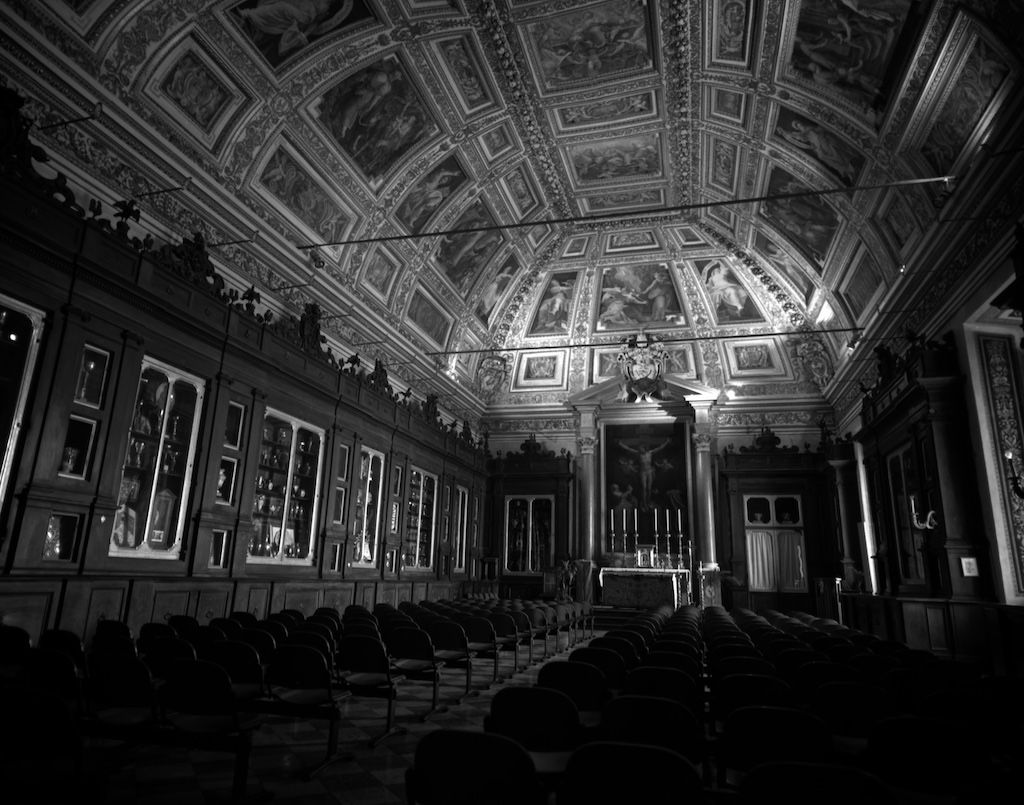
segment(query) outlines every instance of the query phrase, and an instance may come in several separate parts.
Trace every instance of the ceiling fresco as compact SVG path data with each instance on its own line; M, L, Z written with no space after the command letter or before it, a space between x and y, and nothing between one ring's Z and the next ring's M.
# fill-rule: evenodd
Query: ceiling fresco
M201 230L209 244L244 241L210 251L215 263L241 291L251 285L281 310L298 310L313 300L325 311L324 331L340 354L358 352L389 364L396 380L435 393L463 415L479 416L490 405L550 404L614 374L614 346L641 329L667 341L671 373L742 394L822 395L847 360L847 351L935 220L943 200L941 183L898 184L953 173L971 159L1020 88L1021 2L936 0L249 0L10 0L1 11L3 73L39 124L75 118L101 100L104 114L92 121L37 131L40 144L108 203L192 180L190 191L140 201L144 222L170 240Z

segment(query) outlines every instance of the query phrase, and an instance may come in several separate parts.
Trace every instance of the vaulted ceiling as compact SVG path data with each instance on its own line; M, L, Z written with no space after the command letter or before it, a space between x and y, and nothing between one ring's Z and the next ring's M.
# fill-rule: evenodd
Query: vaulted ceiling
M933 0L586 0L66 0L10 1L0 11L3 73L27 101L38 140L81 187L107 202L136 197L144 213L139 226L170 241L202 231L216 264L239 290L254 286L265 305L293 314L316 300L334 350L384 360L397 384L438 394L451 411L476 418L490 406L547 405L616 374L616 345L640 329L667 340L669 372L714 388L756 395L821 395L842 367L856 338L922 245L952 187L933 179L962 172L1020 97L1018 56L1024 18L1020 3ZM98 100L100 116L65 126L45 126L89 115Z

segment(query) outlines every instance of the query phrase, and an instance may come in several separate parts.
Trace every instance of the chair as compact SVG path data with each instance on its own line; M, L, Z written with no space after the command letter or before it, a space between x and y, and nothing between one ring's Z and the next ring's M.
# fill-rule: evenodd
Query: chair
M466 633L469 651L478 656L492 655L494 660L491 684L495 684L499 681L500 653L501 646L497 641L495 629L488 619L480 616L473 616L462 619L461 624Z
M138 657L124 654L99 652L87 655L88 677L86 689L88 717L83 728L89 733L122 739L127 737L122 730L144 726L156 726L158 717L156 692L151 673L147 665ZM105 728L112 728L114 733L109 733Z
M932 796L954 796L991 775L992 767L985 742L955 721L911 716L897 716L879 721L870 733L864 759L865 769L897 789Z
M249 628L253 627L258 623L259 619L255 614L245 611L232 611L229 616L230 619L238 621L245 628Z
M320 763L305 770L305 777L309 779L333 764L351 759L349 754L337 755L338 734L341 715L340 702L352 695L350 691L338 688L334 683L326 658L316 649L299 645L285 645L276 651L267 669L266 680L270 690L270 697L240 701L239 705L244 711L302 719L325 720L329 723L325 755Z
M97 633L93 636L90 646L90 653L111 653L134 657L138 655L136 641L129 637L111 633Z
M549 622L548 616L544 610L536 607L527 607L524 611L530 622L531 628L531 633L533 638L541 637L544 641L544 651L542 656L542 660L547 659L548 655L548 636L557 627L553 624ZM556 651L557 649L557 635L556 637Z
M240 640L211 641L200 648L199 658L210 661L224 669L228 674L234 694L239 700L256 698L266 695L265 673L258 651L252 646Z
M461 625L453 621L443 620L428 624L427 631L434 645L435 657L444 667L464 667L466 671L465 676L465 691L456 701L461 704L468 696L478 695L479 691L472 690L472 661L475 655L469 650L467 636Z
M529 752L540 775L549 779L563 771L572 751L580 745L584 735L577 708L570 697L561 691L542 687L511 686L499 689L492 700L490 712L484 718L484 732L504 735L517 741Z
M467 730L441 729L426 734L417 744L412 765L405 772L406 790L409 805L546 805L548 796L538 779L532 758L520 744L507 736Z
M756 765L749 770L737 788L741 804L752 803L785 802L791 805L820 805L825 802L835 805L897 805L897 798L879 778L865 771L846 765L788 761L775 761Z
M218 617L210 620L209 626L219 629L224 635L226 639L232 640L236 640L244 628L245 628L241 622L232 618Z
M777 761L796 761L822 763L833 761L832 736L826 723L816 716L800 709L769 706L738 707L724 718L722 733L716 745L718 785L734 785L745 773L759 763Z
M597 803L629 802L638 800L638 787L636 777L620 772L624 769L656 769L659 779L664 781L663 794L658 798L641 797L644 802L668 802L695 803L703 801L702 778L697 768L682 755L664 747L615 741L595 741L580 747L570 757L557 792L557 805L593 805Z
M269 664L277 647L277 642L273 636L268 632L257 628L245 628L239 636L239 641L248 644L256 650L260 659L261 664L265 667Z
M595 648L590 645L585 647L574 649L568 657L568 662L584 662L598 667L605 676L609 689L614 692L620 690L623 686L626 673L626 665L620 654L610 649Z
M79 669L70 655L55 649L41 647L32 649L24 654L18 674L14 679L16 685L48 692L58 697L73 715L80 716L84 713L82 687Z
M627 629L616 629L607 632L603 637L610 638L622 638L630 642L639 660L643 659L649 651L648 643L641 632Z
M72 714L57 695L41 690L12 685L0 686L0 710L3 714L3 727L0 731L0 777L3 781L3 796L6 803L100 802L104 800L102 779L86 771L83 755L82 739Z
M170 665L179 660L197 660L194 647L186 640L175 637L159 637L145 642L145 652L142 657L156 680L161 680L165 678Z
M648 653L641 661L639 667L659 666L673 668L685 672L695 680L703 679L703 669L699 661L688 654L665 651L655 650Z
M183 745L193 748L211 751L228 751L235 755L232 792L232 797L237 800L244 798L253 731L263 719L239 714L227 672L215 664L200 660L177 660L168 666L164 683L159 690L159 701L164 718L180 735ZM165 736L169 740L175 740L180 736Z
M703 713L703 684L699 683L683 671L672 668L653 666L641 666L627 672L624 683L624 693L629 694L665 698L677 701L696 713Z
M734 674L749 673L776 676L777 672L775 665L763 657L747 656L735 656L717 660L713 666L709 667L709 671L714 677L718 678Z
M608 700L602 709L598 733L605 740L661 746L681 754L695 764L701 764L704 758L704 729L700 712L696 713L677 701L659 697L622 694Z
M723 722L732 711L740 707L760 705L790 707L795 705L792 690L788 684L778 677L758 674L737 674L720 678L714 681L711 691L710 712L716 722Z
M65 654L71 658L79 675L85 675L85 651L81 637L77 634L68 630L50 629L43 632L38 643L38 647L57 651Z
M601 710L612 696L602 671L595 666L581 662L550 662L540 668L537 678L537 686L558 690L569 696L578 709L581 723L585 726L596 726L600 720Z
M397 629L389 636L386 646L393 668L408 680L422 680L432 682L432 704L430 709L419 718L425 722L433 713L447 711L446 707L439 707L440 670L442 666L436 657L434 646L427 631L416 629Z
M279 612L282 614L292 618L293 622L298 623L303 622L306 618L305 614L301 610L293 608L284 608Z
M97 621L94 634L114 635L124 637L133 640L135 639L131 629L126 622L104 618L102 618Z
M338 648L338 673L345 688L357 697L385 698L388 704L385 731L369 741L369 746L374 747L389 736L407 732L405 727L396 726L394 722L394 704L397 697L397 684L405 678L401 674L392 674L392 667L383 643L370 637L344 635Z
M19 627L0 624L0 677L12 678L16 676L26 653L32 648L32 642L29 633Z
M882 720L900 714L899 703L889 690L861 682L835 682L823 684L816 688L809 698L810 711L826 723L835 737L837 750L848 755L859 755L866 747L867 740L874 726Z
M281 643L287 638L289 633L288 627L283 621L267 620L263 620L257 622L252 628L259 629L272 635L277 643Z
M182 614L175 614L167 617L167 623L176 630L177 634L181 637L185 637L190 631L200 625L198 620L193 616Z
M632 643L627 639L620 637L601 636L591 640L587 647L596 649L601 648L613 650L621 656L626 665L627 671L639 665L640 659Z
M210 642L220 642L227 639L225 633L217 627L206 625L200 625L187 632L185 639L189 642L198 650L200 646L204 645Z
M511 647L513 654L513 666L508 678L512 677L520 670L519 659L519 650L520 636L515 621L508 613L500 612L491 612L486 617L494 629L495 639L500 648L503 649Z

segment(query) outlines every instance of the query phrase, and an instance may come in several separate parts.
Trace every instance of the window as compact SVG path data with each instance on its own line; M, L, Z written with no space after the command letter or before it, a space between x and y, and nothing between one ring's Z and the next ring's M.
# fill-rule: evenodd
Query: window
M744 496L749 589L753 592L804 592L808 590L804 544L801 502L799 496Z
M467 537L469 529L469 490L461 486L456 486L456 506L454 514L453 556L454 554L453 569L455 573L465 573L467 568L466 564L467 548Z

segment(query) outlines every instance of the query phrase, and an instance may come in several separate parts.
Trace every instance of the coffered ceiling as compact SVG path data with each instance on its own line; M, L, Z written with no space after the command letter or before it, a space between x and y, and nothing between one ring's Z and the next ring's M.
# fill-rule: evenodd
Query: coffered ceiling
M398 385L436 394L458 415L478 417L490 406L548 405L616 374L616 345L640 329L667 340L670 373L747 396L822 396L849 359L848 346L882 315L879 308L932 237L943 205L961 187L935 179L963 172L1019 103L1021 3L930 0L597 0L191 0L11 0L1 9L3 70L38 125L35 138L82 187L107 202L136 197L144 213L139 226L168 240L203 232L215 263L240 291L253 285L267 306L296 314L311 300L323 309L322 327L337 352L384 360ZM90 120L45 129L51 124L88 115L99 100L102 114Z

